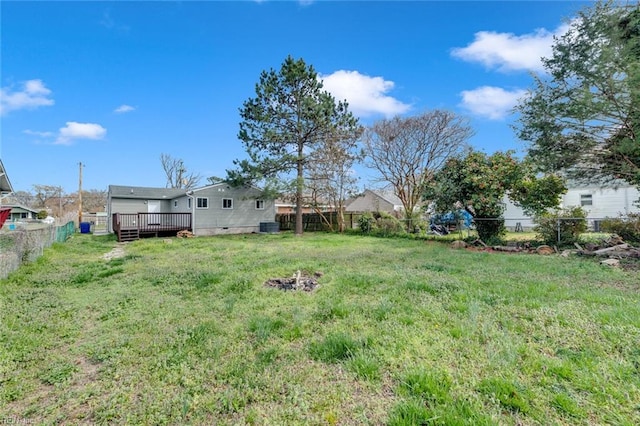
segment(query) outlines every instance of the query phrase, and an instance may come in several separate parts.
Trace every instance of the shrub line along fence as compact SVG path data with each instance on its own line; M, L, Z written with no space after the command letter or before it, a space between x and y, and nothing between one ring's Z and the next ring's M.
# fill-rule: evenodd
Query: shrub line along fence
M49 247L55 242L65 242L75 231L75 226L73 220L62 226L46 225L34 229L18 228L13 230L3 231L0 235L0 279L6 278L10 273L19 268L22 263L35 260L43 254L45 248Z
M552 222L555 232L557 242L562 242L566 237L562 234L566 232L567 226L572 224L583 223L585 229L594 232L600 232L602 223L608 220L615 219L627 220L627 217L606 218L565 217L545 217L546 223ZM532 232L537 225L531 217L504 217L502 218L474 218L475 223L491 221L501 222L505 225L506 229L512 232ZM320 214L316 213L303 213L303 227L304 231L325 231L330 230ZM295 230L295 213L288 213L286 214L277 214L275 221L279 223L279 230ZM345 225L347 229L359 229L359 219L363 216L372 213L364 212L344 212ZM455 220L445 224L450 232L459 232L469 229L464 227L464 220ZM336 229L338 221L336 212L325 213L323 214ZM399 219L403 224L405 220Z

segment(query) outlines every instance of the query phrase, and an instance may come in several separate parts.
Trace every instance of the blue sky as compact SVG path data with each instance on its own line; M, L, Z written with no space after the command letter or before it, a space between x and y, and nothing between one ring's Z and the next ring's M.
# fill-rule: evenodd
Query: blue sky
M541 72L539 57L549 54L553 35L563 33L566 21L588 2L537 1L411 2L357 1L252 2L25 2L0 1L1 26L0 103L1 136L0 154L15 190L31 190L34 184L61 185L67 193L78 189L78 163L83 162L83 189L106 189L109 184L164 187L166 180L159 160L162 152L183 160L188 170L205 176L224 176L234 159L246 157L237 135L241 103L253 96L261 70L279 67L287 55L303 59L321 75L327 88L337 99L345 99L364 125L395 115L410 115L441 107L468 117L476 133L470 142L475 148L491 153L497 150L524 149L509 126L514 118L509 109L532 83L531 72ZM367 171L361 171L362 186L368 185Z

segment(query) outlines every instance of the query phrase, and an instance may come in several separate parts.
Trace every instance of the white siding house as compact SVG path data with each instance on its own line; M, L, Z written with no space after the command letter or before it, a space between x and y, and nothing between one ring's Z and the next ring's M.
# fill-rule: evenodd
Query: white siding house
M503 215L505 219L505 227L510 230L530 231L534 227L533 218L525 213L521 207L517 206L505 195L503 202L505 205L505 209Z
M562 207L571 207L580 206L587 212L590 219L600 219L608 217L614 217L640 212L640 208L633 204L640 199L640 193L637 188L628 185L616 187L605 187L592 185L594 186L575 187L569 188L568 192L563 196Z
M640 213L640 207L636 204L640 199L640 193L637 188L627 184L622 184L615 186L595 185L585 185L569 184L568 191L562 196L560 208L582 207L585 211L591 228L597 230L602 219L623 216L633 213ZM532 218L526 215L520 207L516 206L505 196L504 202L506 207L503 215L506 227L511 230L515 229L518 223L526 231L534 226Z
M146 213L150 214L157 213L191 214L191 228L195 235L208 235L259 232L261 222L275 222L275 200L261 198L261 190L252 186L232 187L224 182L190 190L109 185L108 194L108 230L113 233L112 218L116 213L125 214Z

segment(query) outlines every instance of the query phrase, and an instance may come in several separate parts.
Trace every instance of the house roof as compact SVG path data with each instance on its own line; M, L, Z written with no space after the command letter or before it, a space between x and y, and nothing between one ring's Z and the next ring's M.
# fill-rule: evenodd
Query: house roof
M350 199L346 204L346 209L349 211L355 211L355 209L366 211L378 210L381 206L379 205L381 201L392 206L393 210L397 211L403 208L403 205L400 199L390 190L381 189L379 190L373 190L367 189L360 196Z
M110 197L133 199L150 199L154 200L169 199L173 199L187 195L191 195L192 193L215 187L222 186L230 187L229 183L223 182L213 184L188 190L184 189L168 188L140 187L132 186L110 185L108 192ZM248 187L259 190L261 189L252 185L248 185Z
M232 187L229 184L225 182L218 182L216 183L215 183L200 187L191 189L187 192L196 192L220 186L225 186L228 188Z
M235 187L229 183L225 181L222 181L211 184L202 187L194 188L186 192L195 192L220 186L224 186L228 189L238 188L239 186L235 186ZM251 184L240 185L243 186L241 187L254 189L258 191L262 191L263 190L259 187Z
M3 204L2 208L8 207L12 209L12 211L19 209L22 210L37 214L40 211L18 204Z
M366 190L376 195L386 201L394 205L395 206L403 206L402 202L398 196L391 190Z
M13 188L7 174L1 159L0 160L0 193L5 194L11 193L13 192Z
M161 188L143 187L129 186L109 185L109 189L108 192L110 197L133 199L172 199L186 195L186 190L182 189L168 188Z

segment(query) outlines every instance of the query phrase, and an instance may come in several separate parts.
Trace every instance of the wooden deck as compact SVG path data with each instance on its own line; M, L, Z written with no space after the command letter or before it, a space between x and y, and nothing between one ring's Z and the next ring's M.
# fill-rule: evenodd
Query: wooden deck
M145 237L174 236L178 231L187 230L192 231L192 217L191 213L135 213L131 214L125 213L115 213L112 217L112 228L117 237L119 242L136 240Z

